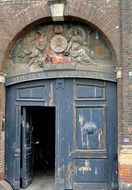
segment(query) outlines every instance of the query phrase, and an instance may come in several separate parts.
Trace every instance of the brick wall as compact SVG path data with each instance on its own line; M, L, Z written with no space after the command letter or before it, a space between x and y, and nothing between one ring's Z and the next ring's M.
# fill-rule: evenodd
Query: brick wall
M122 0L121 7L121 12L122 30L122 60L123 76L123 81L122 79L123 86L123 115L122 119L123 129L124 138L127 137L128 137L129 142L127 143L125 143L125 139L122 139L124 141L121 143L132 145L132 129L131 124L132 120L131 116L132 112L132 98L131 100L132 94L132 79L129 75L129 71L130 73L132 70L132 31L131 27L132 19L132 2L129 0Z
M69 0L69 2L66 9L65 14L66 17L74 17L79 18L79 17L84 20L90 22L95 25L102 30L102 31L106 36L112 45L113 48L116 53L118 59L118 63L119 63L120 55L119 56L120 52L119 44L120 40L119 33L119 10L118 1L116 0L108 1L110 0L96 1L84 0L80 1L76 0ZM7 5L1 5L0 18L0 22L1 26L0 37L1 44L0 49L0 62L2 63L5 59L3 56L12 40L19 32L23 30L24 27L45 17L46 18L50 17L50 13L49 6L46 6L46 1L40 1L39 3L33 4L15 3ZM5 36L4 38L3 40L3 36ZM104 4L101 3L104 2ZM24 4L24 9L23 7Z
M120 153L119 164L119 177L120 185L121 189L132 189L132 124L131 126L132 120L132 77L128 75L131 75L132 67L132 1L130 0L122 0L121 3L121 23L122 27L121 34L121 41L122 47L121 45L122 57L121 56L123 73L122 82L122 118L121 122L122 126L122 130L120 132L120 145L122 145Z
M131 151L132 139L132 125L131 127L132 119L132 64L132 4L131 0L68 0L68 4L66 6L65 17L74 19L74 18L85 21L87 23L91 23L99 28L105 36L110 43L117 57L117 67L122 67L122 79L118 79L118 134L119 138L118 142L119 152L119 176L120 188L123 189L131 188L132 181L131 177L132 169L132 155ZM46 0L1 0L0 3L0 70L3 71L4 69L4 65L6 61L6 57L13 46L15 42L15 40L21 36L25 30L24 28L32 23L37 23L37 20L41 20L45 21L44 17L48 19L51 16L49 8L46 4ZM3 140L3 136L4 132L0 132L0 177L4 170L3 167L4 151ZM1 128L2 121L4 110L4 90L3 86L0 86L0 130Z

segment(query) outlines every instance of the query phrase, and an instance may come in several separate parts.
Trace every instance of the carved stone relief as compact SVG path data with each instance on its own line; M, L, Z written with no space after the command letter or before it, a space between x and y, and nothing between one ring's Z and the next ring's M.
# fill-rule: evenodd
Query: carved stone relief
M99 32L91 29L84 25L77 25L70 23L64 24L60 23L62 24L58 24L52 25L53 24L45 25L41 25L37 27L31 31L22 38L18 40L15 47L12 51L8 58L6 66L6 72L8 76L16 75L24 73L43 71L47 69L57 68L57 64L62 65L61 69L63 69L63 65L67 65L67 68L70 68L71 64L77 70L89 70L106 71L111 73L114 71L114 67L112 55L111 51Z

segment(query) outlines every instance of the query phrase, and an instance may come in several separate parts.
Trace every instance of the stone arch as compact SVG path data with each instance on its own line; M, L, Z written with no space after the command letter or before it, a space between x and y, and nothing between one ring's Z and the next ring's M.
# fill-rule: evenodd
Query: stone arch
M93 6L84 0L80 1L75 0L73 1L68 1L65 8L64 16L67 21L70 17L73 20L78 20L82 21L86 23L90 23L101 31L110 44L116 56L116 60L118 66L119 64L119 59L120 49L119 42L120 44L119 35L119 27L116 22L117 21L113 22L113 14L112 9L107 12L102 9ZM23 10L14 16L8 21L3 28L3 32L6 36L6 38L1 42L3 51L1 53L0 60L2 64L0 70L3 70L4 63L7 55L8 55L10 51L13 47L17 39L22 35L24 30L29 28L37 22L47 21L51 20L51 16L50 9L47 3L47 1L42 1L42 2L36 5L34 5Z

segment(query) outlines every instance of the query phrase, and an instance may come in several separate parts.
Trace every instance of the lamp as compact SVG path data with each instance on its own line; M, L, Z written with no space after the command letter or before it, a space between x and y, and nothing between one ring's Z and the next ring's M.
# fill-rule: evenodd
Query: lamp
M50 7L52 18L53 21L64 21L64 6L66 2L66 0L48 0L48 3Z

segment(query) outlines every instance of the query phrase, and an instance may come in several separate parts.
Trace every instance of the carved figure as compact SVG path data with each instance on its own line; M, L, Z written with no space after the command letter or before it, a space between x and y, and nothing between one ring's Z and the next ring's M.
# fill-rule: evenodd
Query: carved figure
M88 53L84 47L82 46L81 45L79 42L73 42L70 50L70 54L73 59L76 60L81 63L93 63L93 62L89 55L88 54Z
M71 60L74 60L75 62L84 63L92 63L92 59L90 58L88 50L88 46L86 42L86 34L85 30L81 27L71 27L68 31L65 38L63 35L64 30L64 26L59 24L57 25L53 26L48 30L46 32L44 28L39 28L35 34L31 33L32 38L30 37L32 40L28 46L29 47L24 49L19 57L23 58L28 55L29 61L28 66L35 65L41 67L42 67L51 60L51 64L52 63L56 64L71 63Z
M44 32L39 32L40 34L41 35L37 38L36 38L34 46L32 49L32 52L29 56L30 60L29 62L29 66L31 66L33 64L38 64L39 66L43 66L43 65L45 62L47 58L47 55L45 49L47 45L47 40L46 36Z
M91 63L89 64L93 63L93 62L88 53L88 49L89 51L87 43L83 42L86 40L86 34L84 30L82 28L78 27L77 28L73 27L74 28L70 29L68 36L70 37L70 39L66 50L65 53L68 57L69 54L75 62L76 61L82 63ZM87 49L86 47L87 44ZM84 45L85 43L85 47Z
M54 33L57 34L62 34L64 31L64 29L62 25L58 24L56 25L55 25L54 29Z
M22 38L17 41L15 47L12 51L7 61L7 72L12 75L37 71L42 71L44 67L46 69L53 68L46 64L61 64L61 66L56 68L73 68L67 65L63 67L62 64L71 64L73 66L77 69L87 70L91 69L90 70L94 69L93 65L97 66L97 70L105 70L107 71L109 67L111 73L114 68L112 54L104 39L99 35L101 39L97 39L99 33L95 30L91 29L85 25L70 23L62 24L64 23L59 23L55 24L40 25L38 26L28 33Z
M66 50L67 55L69 51L73 43L73 42L77 42L81 43L82 42L82 38L78 33L77 29L74 29L73 32L73 36L71 33L71 38L69 42L68 46Z
M45 32L40 33L40 36L36 39L35 44L35 45L40 51L44 50L45 47L46 49L47 42L47 38Z

